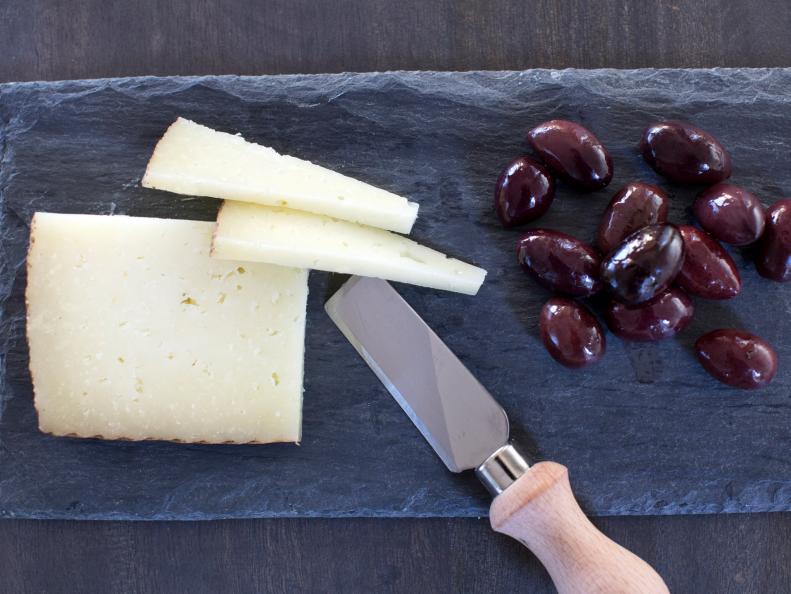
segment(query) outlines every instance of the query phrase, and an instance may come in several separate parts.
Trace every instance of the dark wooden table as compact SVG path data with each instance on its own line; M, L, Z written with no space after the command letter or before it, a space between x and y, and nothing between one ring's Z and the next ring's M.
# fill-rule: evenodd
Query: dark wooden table
M497 0L334 0L124 1L3 0L0 4L0 81L110 77L144 74L250 74L418 69L485 69L641 67L791 66L791 4L786 0L588 0L501 1ZM490 532L486 520L456 519L302 519L193 523L168 523L0 521L0 592L511 592L552 592L548 577L534 558L514 542ZM676 593L791 593L791 514L747 515L644 518L597 518L597 526L653 564Z

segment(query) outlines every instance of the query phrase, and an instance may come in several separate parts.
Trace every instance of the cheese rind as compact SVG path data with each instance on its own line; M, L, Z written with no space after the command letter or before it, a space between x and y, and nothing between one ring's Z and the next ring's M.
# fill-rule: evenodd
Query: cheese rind
M409 234L417 216L418 205L400 196L301 159L277 153L274 149L245 141L241 136L216 131L179 117L168 129L155 148L142 181L142 186L188 195L203 196L298 209Z
M38 213L33 218L28 259L27 330L36 407L41 431L54 434L113 439L155 439L206 443L300 441L307 271L270 265L221 261L208 258L214 223L160 219Z
M226 201L219 211L211 256L221 259L252 261L373 277L473 295L477 293L486 275L485 270L452 258L399 235L381 230L306 212Z

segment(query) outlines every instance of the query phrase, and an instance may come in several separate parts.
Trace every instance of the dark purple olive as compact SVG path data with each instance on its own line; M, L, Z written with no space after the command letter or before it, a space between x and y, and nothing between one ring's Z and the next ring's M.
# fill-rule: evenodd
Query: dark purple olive
M549 354L558 362L570 368L580 368L599 360L605 354L606 342L601 326L592 314L582 304L570 299L557 297L549 300L542 309L540 316L540 328L542 341Z
M702 228L715 238L726 243L738 246L751 244L760 238L765 228L765 211L759 200L752 194L746 190L732 184L722 183L706 189L698 195L693 207L694 213Z
M600 258L594 249L574 237L557 231L538 229L526 233L517 243L517 258L522 268L548 289L573 296L588 296L600 291L601 285L599 280Z
M678 227L684 241L684 259L682 267L675 282L691 294L702 298L719 300L732 298L740 292L742 283L736 264L724 248L706 233L690 225L685 225Z
M613 174L613 164L610 155L595 135L579 124L564 120L552 120L543 123L530 130L527 136L529 144L550 169L579 189L589 191L601 189L611 181Z
M761 242L757 263L758 272L763 276L779 282L786 282L791 280L791 199L784 199L774 204L767 212L767 226Z
M686 328L691 321L694 311L692 300L680 289L672 287L650 301L632 306L625 304L613 298L608 305L605 315L608 326L613 333L622 339L638 341L654 341L672 337Z
M601 279L605 286L622 302L633 305L650 300L669 287L675 278L683 262L684 247L682 238L676 227L670 224L658 224L644 227L628 236L602 263L601 272Z
M554 198L555 192L555 183L553 178L542 164L528 157L519 157L510 163L503 169L498 178L495 189L495 205L496 211L504 227L511 227L529 222L538 219L548 210Z
M777 355L771 346L761 338L745 331L734 329L719 329L701 336L695 343L696 354L700 362L707 372L720 381L731 386L744 389L753 389L763 387L771 382L777 372Z
M731 173L731 157L715 137L703 130L688 123L676 121L665 121L651 125L645 130L640 145L640 150L647 163L658 173L677 183L696 184L711 184L718 183L730 177Z
M598 247L603 254L607 254L619 244L627 236L633 232L645 226L665 222L668 214L668 197L659 187L650 184L641 182L634 182L626 185L619 190L612 199L604 214L598 230L597 243Z

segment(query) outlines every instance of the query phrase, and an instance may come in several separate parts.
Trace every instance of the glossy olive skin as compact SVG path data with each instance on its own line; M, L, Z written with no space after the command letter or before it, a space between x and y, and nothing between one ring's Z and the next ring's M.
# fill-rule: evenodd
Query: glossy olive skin
M701 336L695 343L696 354L703 367L716 379L731 386L743 389L754 389L762 387L770 383L776 374L778 361L776 353L768 343L756 335L738 329L719 329Z
M540 124L528 132L527 139L531 147L553 172L565 179L580 190L591 191L603 188L611 181L613 174L613 162L608 152L594 134L579 124L564 120L552 120Z
M601 288L599 273L601 262L599 256L592 247L569 235L557 231L538 229L526 233L517 243L517 258L523 270L532 276L541 284L551 290L571 296L588 296L598 292Z
M685 329L691 321L694 313L694 305L689 296L682 289L672 287L651 300L634 306L629 306L615 299L610 301L605 312L605 317L608 326L613 333L622 339L637 341L655 341L672 337Z
M597 245L602 254L607 254L620 244L622 240L633 232L645 226L665 222L668 215L668 197L663 190L651 184L640 182L634 182L626 185L619 190L612 199L604 213L597 233Z
M670 224L658 224L644 227L628 236L602 263L600 276L603 283L620 301L630 305L635 305L650 300L667 289L674 280L683 263L684 247L681 235L676 227Z
M674 121L664 121L653 124L646 129L641 140L639 148L645 161L658 173L677 183L690 184L704 184L708 185L718 183L730 177L732 168L730 155L715 137L703 130L686 122Z
M766 218L765 210L758 199L748 191L743 188L727 183L722 183L711 187L700 193L696 199L693 208L694 213L702 228L718 240L737 246L749 245L759 239L764 231Z
M678 226L684 242L685 253L683 263L675 282L689 293L702 298L718 300L733 298L741 291L742 285L741 277L733 260L724 248L716 241L703 231L689 225Z
M498 216L504 227L512 227L536 220L548 210L555 196L555 180L544 166L531 158L522 156L514 160L503 169L497 180L495 188L495 208Z
M546 349L555 360L569 368L580 368L599 360L604 355L606 348L606 339L600 324L592 314L582 304L570 299L557 297L549 300L542 309L539 322L542 341Z
M767 226L760 247L757 262L758 272L765 277L780 282L791 281L791 198L776 202L767 212Z

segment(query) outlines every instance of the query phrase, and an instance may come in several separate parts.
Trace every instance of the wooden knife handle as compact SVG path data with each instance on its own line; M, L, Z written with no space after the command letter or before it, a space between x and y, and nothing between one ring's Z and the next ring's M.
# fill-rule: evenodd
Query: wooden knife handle
M588 519L579 506L570 487L567 468L554 462L540 462L529 469L494 499L490 509L490 523L495 531L511 536L529 548L546 567L560 594L653 594L668 593L668 589L661 577L644 561L602 534Z

